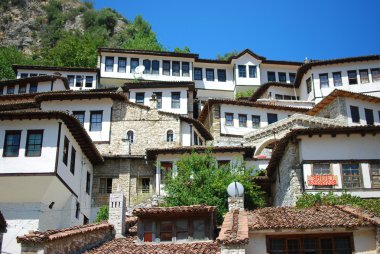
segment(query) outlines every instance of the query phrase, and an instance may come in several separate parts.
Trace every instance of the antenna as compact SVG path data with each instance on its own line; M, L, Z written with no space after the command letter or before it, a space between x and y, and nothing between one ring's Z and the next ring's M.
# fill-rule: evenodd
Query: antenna
M134 78L142 79L143 72L145 71L145 67L144 65L140 65L136 67L134 71Z

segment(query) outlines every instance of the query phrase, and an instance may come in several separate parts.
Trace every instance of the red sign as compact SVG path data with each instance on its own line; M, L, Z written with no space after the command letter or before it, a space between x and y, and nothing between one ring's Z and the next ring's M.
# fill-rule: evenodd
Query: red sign
M337 185L337 176L335 175L312 175L308 176L308 185L317 186L330 186Z

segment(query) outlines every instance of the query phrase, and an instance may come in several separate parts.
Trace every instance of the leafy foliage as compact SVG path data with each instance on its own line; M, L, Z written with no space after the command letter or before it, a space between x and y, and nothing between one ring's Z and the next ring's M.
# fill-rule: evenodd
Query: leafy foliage
M29 64L33 62L34 61L30 58L24 55L14 47L12 46L10 47L0 47L0 80L7 79L13 79L16 77L14 72L12 68L12 64Z
M248 90L243 92L237 92L235 96L236 99L250 97L254 94L255 90L253 89Z
M363 199L345 192L340 196L336 195L330 191L328 194L321 193L313 194L304 194L297 200L296 207L301 208L305 208L314 206L319 205L350 205L356 207L362 208L378 215L380 215L380 199Z
M98 222L107 221L109 216L109 207L106 205L105 205L101 207L100 208L96 216L95 222Z
M189 47L187 46L186 46L182 49L178 47L177 46L174 50L174 52L181 53L190 53L191 51Z
M176 172L167 172L165 189L167 194L165 201L167 206L186 206L190 205L201 204L217 206L217 220L220 224L223 220L223 215L228 211L228 200L227 187L231 182L236 181L242 183L245 189L245 207L251 209L264 206L265 204L263 193L258 186L253 183L253 169L246 169L244 163L240 162L235 163L231 168L224 166L219 167L217 161L211 154L211 149L204 154L193 153L189 156L185 156L176 163L177 167ZM168 177L174 173L175 177Z
M239 54L239 52L237 50L233 50L233 51L225 53L224 55L218 55L217 58L219 60L225 61L230 60L228 59Z

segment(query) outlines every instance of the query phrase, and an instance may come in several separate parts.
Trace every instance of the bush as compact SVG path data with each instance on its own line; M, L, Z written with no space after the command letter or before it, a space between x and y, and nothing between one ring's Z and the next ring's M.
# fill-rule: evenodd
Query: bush
M95 222L98 222L107 221L109 216L109 207L106 205L105 205L101 207L100 208L98 212L96 217Z

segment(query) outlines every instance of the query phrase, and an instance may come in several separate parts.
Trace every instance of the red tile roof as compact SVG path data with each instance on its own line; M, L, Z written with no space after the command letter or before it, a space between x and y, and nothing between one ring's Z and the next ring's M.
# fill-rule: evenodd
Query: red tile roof
M240 211L237 209L232 212L227 213L224 218L223 224L221 230L217 239L217 242L224 245L235 245L248 244L249 240L248 229L248 219L246 211Z
M32 65L21 65L13 64L12 67L15 72L16 72L20 69L24 69L43 70L50 70L61 71L80 72L98 72L99 70L98 68L86 67L62 67L52 66Z
M5 233L6 231L7 224L4 217L3 216L0 210L0 233Z
M173 216L180 215L182 216L200 214L211 213L211 214L215 212L216 211L216 207L214 206L198 205L194 205L190 206L186 206L168 207L144 208L138 208L133 210L133 215L138 217L155 216Z
M257 88L253 94L249 99L249 100L254 102L258 100L270 87L281 87L291 89L295 88L294 87L294 85L290 83L276 82L268 82L261 85Z

